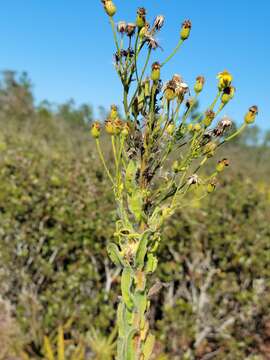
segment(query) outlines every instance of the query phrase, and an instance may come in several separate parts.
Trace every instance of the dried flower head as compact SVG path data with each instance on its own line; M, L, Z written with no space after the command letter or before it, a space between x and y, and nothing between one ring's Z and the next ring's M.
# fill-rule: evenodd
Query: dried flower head
M119 21L117 25L117 30L119 33L124 34L126 30L126 26L127 26L125 21Z
M217 127L213 130L213 134L216 136L222 136L226 130L232 126L232 122L231 119L226 116L222 118L217 125Z
M136 24L134 23L129 23L126 25L126 29L125 29L127 36L132 37L134 35L136 28Z
M169 101L174 99L176 97L176 93L177 83L173 80L169 80L164 86L163 90L165 98Z
M254 122L256 117L258 113L258 108L255 104L254 106L251 106L248 111L247 114L246 114L244 119L246 124L250 124Z
M153 35L152 35L148 33L145 34L145 39L147 43L149 48L154 49L158 48L159 47L160 47L158 42Z
M182 25L180 33L181 39L184 40L188 39L191 30L192 24L190 20L185 20Z
M199 178L197 174L195 174L191 175L188 179L187 184L189 185L198 184L199 182Z
M155 19L154 24L153 26L155 30L159 31L163 26L164 25L165 17L162 15L158 15Z
M210 126L212 122L215 117L215 112L212 110L210 109L206 111L205 114L205 118L203 120L204 125L208 127L209 126Z

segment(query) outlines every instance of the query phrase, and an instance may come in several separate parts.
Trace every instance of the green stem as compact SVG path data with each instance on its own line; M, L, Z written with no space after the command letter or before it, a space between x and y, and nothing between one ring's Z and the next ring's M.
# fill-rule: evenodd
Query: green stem
M101 150L100 143L99 139L96 139L96 144L99 155L103 165L108 177L114 186L114 181L112 176L110 172L107 167L103 154Z
M245 122L237 131L228 137L224 139L224 142L230 141L231 140L237 136L246 128L247 124Z
M117 38L116 30L115 29L115 25L114 21L112 17L109 17L110 23L112 28L114 40L117 50L118 54L120 54L120 50Z
M138 83L136 90L132 98L128 107L128 109L129 111L136 97L141 85L142 80L148 65L150 58L151 54L151 50L153 49L149 48L146 60L140 77Z
M185 40L180 39L177 45L174 50L166 59L161 65L161 67L162 67L171 60L172 56L173 58L176 53L177 53L184 41Z

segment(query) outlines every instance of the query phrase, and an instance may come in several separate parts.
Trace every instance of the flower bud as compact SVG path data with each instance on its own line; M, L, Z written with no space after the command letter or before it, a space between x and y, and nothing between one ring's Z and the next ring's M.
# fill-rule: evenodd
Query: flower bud
M136 27L136 24L132 23L128 23L126 27L126 32L127 36L132 37L134 35Z
M160 70L161 66L158 62L154 62L156 63L153 63L152 67L151 78L153 81L158 81L160 78Z
M193 131L193 124L189 124L187 127L188 131L191 131L189 132Z
M123 121L122 123L121 119L117 118L116 120L115 118L114 125L113 123L115 130L115 134L118 135L121 133L123 126Z
M116 120L114 119L118 118L118 107L115 105L111 105L111 109L109 117L111 120Z
M216 179L211 179L213 180L209 183L208 183L207 187L207 191L208 193L212 193L216 188Z
M139 29L140 29L145 26L146 20L145 15L146 17L146 12L145 8L139 8L137 11L136 25L137 25Z
M196 131L197 132L201 130L201 126L198 122L197 124L195 124L193 128L195 132Z
M166 99L166 100L170 101L174 99L176 96L176 91L175 93L176 88L176 84L175 81L171 80L172 81L167 82L164 88L164 95Z
M205 145L203 153L208 157L209 157L209 158L213 156L215 151L217 147L217 144L213 142L210 142Z
M158 15L160 16L157 16L154 22L154 23L153 27L158 31L162 28L164 24L165 18L163 15Z
M249 110L245 116L244 120L246 124L252 124L255 120L256 117L258 113L258 107L255 105L251 107L250 106Z
M166 131L168 135L172 136L175 130L175 124L173 123L171 123L167 125L166 130Z
M217 165L216 168L216 169L218 172L222 172L226 166L229 166L229 162L228 159L224 158L225 159L220 160Z
M122 132L121 132L124 137L127 137L129 135L130 131L130 127L128 123L126 122L125 122L122 129Z
M111 135L115 135L116 132L115 127L113 122L109 119L110 120L105 121L105 129L107 133Z
M98 139L100 137L101 127L100 129L100 124L98 122L94 122L92 125L91 130L91 134L93 138Z
M215 112L211 110L207 110L205 114L205 118L203 119L203 123L206 127L210 126L212 122L215 117Z
M234 97L235 89L233 86L229 86L225 88L224 87L223 93L221 97L221 101L224 105L226 104Z
M233 79L232 75L227 71L226 70L222 72L221 72L217 75L217 79L219 79L218 87L220 91L221 91L227 87L229 87L230 86Z
M205 78L203 76L199 76L196 78L196 82L194 86L194 91L197 93L195 94L199 94L203 89L205 81Z
M142 40L148 33L150 27L149 23L145 23L145 27L144 25L141 29L140 28L139 35Z
M115 3L114 5L113 1L109 0L102 0L103 5L104 3L104 8L108 16L113 17L115 14L117 9L116 8Z
M181 39L184 40L188 39L191 30L192 24L190 20L185 20L182 25L182 27L180 33Z
M123 35L124 34L126 30L126 26L127 26L125 21L119 21L117 25L117 31Z

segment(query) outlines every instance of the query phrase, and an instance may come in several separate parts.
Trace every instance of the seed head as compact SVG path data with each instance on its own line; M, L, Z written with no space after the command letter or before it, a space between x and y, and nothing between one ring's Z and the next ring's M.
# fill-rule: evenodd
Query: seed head
M158 31L162 28L164 24L165 18L163 15L158 15L155 20L154 23L153 28L154 26L154 29Z
M258 108L255 104L254 106L251 106L248 111L246 115L245 116L244 120L246 124L252 124L255 120L256 117L258 113Z
M190 20L185 20L182 25L180 33L181 39L184 40L188 39L191 30L192 24Z
M187 184L189 185L198 184L199 182L199 178L197 174L195 174L191 175L188 179Z
M232 122L228 117L224 117L217 125L217 127L213 130L213 134L216 136L222 136L226 130L232 126Z
M159 47L158 41L157 41L153 35L146 33L145 36L145 38L148 44L148 47L155 50L155 49Z

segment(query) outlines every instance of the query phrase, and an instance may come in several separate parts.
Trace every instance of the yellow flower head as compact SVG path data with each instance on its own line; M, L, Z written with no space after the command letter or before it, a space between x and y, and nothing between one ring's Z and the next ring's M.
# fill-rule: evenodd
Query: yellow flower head
M225 88L230 86L233 79L233 77L229 72L225 70L226 71L221 72L217 75L217 79L219 79L219 86L218 84L219 90L223 90Z

